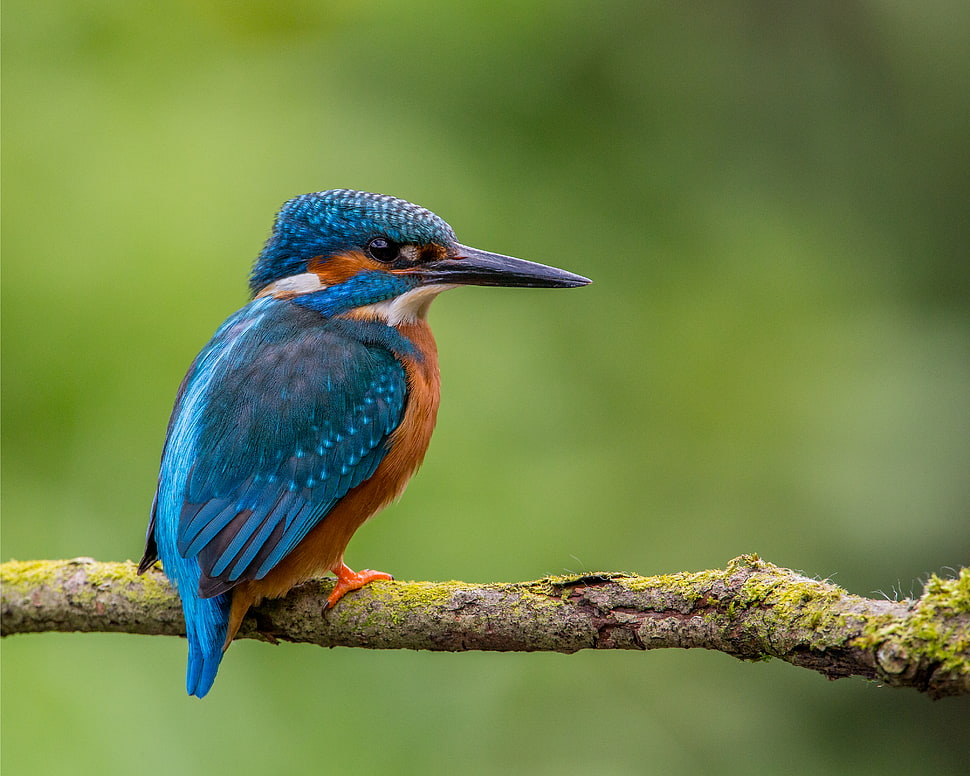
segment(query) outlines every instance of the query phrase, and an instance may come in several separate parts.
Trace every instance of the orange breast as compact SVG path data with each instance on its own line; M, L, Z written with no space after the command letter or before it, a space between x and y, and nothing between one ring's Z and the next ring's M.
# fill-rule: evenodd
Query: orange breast
M373 476L347 493L319 525L312 530L295 549L261 580L246 581L233 588L233 600L226 645L231 641L249 608L263 599L283 596L295 585L329 571L342 562L345 549L355 531L370 517L401 495L409 480L423 460L435 425L440 395L440 378L436 346L428 323L424 319L399 325L397 330L413 342L421 358L403 359L408 382L408 400L402 420L390 437L390 449Z

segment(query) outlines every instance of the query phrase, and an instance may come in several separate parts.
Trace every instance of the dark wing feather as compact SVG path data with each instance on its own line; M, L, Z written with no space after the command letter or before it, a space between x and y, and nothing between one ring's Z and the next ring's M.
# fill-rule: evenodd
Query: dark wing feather
M151 508L149 525L146 534L146 544L144 552L138 566L137 573L142 574L152 567L158 559L158 549L154 533L155 529L157 506L157 490Z

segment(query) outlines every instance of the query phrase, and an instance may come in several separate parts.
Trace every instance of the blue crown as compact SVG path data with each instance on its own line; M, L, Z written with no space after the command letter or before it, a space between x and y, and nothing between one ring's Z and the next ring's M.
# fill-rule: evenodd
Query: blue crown
M445 221L430 211L401 199L383 195L344 189L335 189L298 196L286 202L277 214L272 234L257 259L250 277L250 287L254 294L271 282L307 271L307 262L316 257L325 257L353 249L362 250L371 239L380 235L399 243L425 244L432 243L448 246L457 242L453 230Z

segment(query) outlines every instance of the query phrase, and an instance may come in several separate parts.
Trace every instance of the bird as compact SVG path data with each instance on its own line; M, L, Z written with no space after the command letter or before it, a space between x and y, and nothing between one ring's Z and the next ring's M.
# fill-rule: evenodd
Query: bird
M337 580L323 611L349 592L392 575L372 570L354 571L344 564L344 552L355 530L399 496L423 460L437 419L440 379L436 345L427 321L428 306L439 293L463 285L550 288L582 287L591 280L557 268L461 245L449 224L429 210L396 197L347 189L334 189L300 195L283 204L248 279L252 299L220 326L192 363L179 388L167 431L139 574L159 561L181 600L188 643L186 692L202 699L211 689L222 659L249 609L264 599L280 597L301 583L332 571Z

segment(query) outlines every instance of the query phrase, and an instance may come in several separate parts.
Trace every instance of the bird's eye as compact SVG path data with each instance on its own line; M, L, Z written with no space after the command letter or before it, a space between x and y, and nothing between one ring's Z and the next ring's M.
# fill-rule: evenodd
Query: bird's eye
M396 242L384 237L378 237L371 240L367 246L367 252L369 256L378 261L386 263L394 261L399 256L400 246Z

